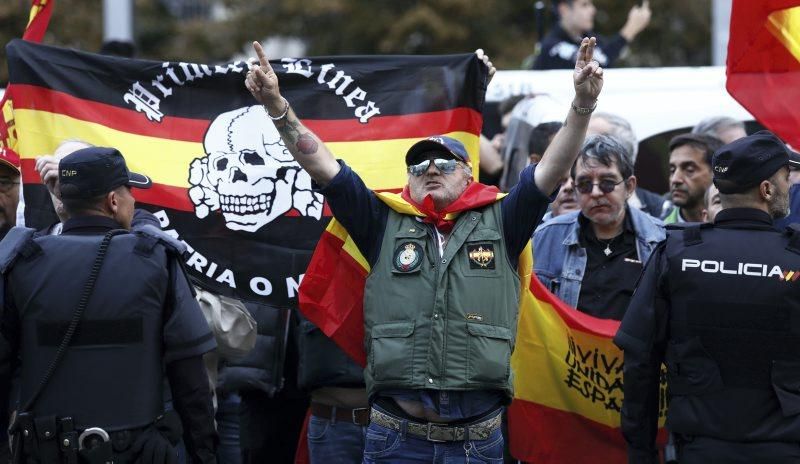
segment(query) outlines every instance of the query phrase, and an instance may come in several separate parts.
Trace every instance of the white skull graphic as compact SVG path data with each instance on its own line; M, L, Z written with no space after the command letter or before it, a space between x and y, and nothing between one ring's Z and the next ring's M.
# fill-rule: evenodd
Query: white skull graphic
M204 218L212 211L220 209L229 229L254 232L294 207L304 216L321 217L322 207L322 196L311 191L311 179L293 158L283 143L277 130L262 106L250 106L220 114L210 125L205 135L203 144L206 156L194 159L190 166L189 179L191 186L189 192L197 217Z

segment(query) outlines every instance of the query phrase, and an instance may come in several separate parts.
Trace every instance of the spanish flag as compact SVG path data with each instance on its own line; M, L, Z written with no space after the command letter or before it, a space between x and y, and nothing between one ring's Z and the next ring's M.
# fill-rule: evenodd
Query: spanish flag
M536 277L529 281L528 292L522 295L516 345L511 364L515 375L515 397L508 411L510 447L513 456L523 461L539 464L592 462L604 464L627 463L626 445L620 430L620 413L623 397L623 354L612 342L620 321L594 318L567 305L547 290ZM660 414L662 427L664 421L666 390L665 375L662 371ZM661 433L659 443L665 442L665 434Z
M22 38L32 42L41 42L48 27L55 0L32 0L30 13L28 22ZM13 108L9 98L12 93L10 86L5 91L3 97L0 101L0 148L5 148L16 149L16 135L14 131Z
M249 64L244 61L214 64L133 60L40 45L17 40L7 46L10 75L14 88L13 105L18 137L17 150L22 158L27 225L40 228L55 221L47 192L34 169L35 157L50 153L64 140L77 139L96 145L117 147L124 155L130 169L151 176L154 188L136 192L137 204L153 212L167 232L188 244L191 254L186 263L189 274L208 290L228 296L283 306L296 306L298 288L315 245L331 218L321 196L313 190L310 178L290 156L263 107L257 105L242 83ZM404 154L413 143L432 134L446 134L463 142L476 161L487 70L474 54L440 56L395 56L283 58L272 62L284 94L306 126L313 130L338 157L350 164L374 190L399 192L406 183Z
M800 0L733 0L727 63L727 88L730 94L762 124L796 147L800 146L800 133L797 129L800 124L800 114L796 111L800 101Z
M31 0L31 9L29 15L29 19L23 37L24 40L35 42L41 42L49 24L55 2L55 0Z

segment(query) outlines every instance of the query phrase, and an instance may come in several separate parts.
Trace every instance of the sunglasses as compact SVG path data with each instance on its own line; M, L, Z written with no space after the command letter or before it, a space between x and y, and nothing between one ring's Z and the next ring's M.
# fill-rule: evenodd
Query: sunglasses
M428 159L416 164L409 165L407 169L410 174L416 177L422 176L428 169L432 161L438 171L446 175L453 173L458 166L458 161L454 159L442 159L438 158L436 159Z
M19 185L21 183L5 179L0 179L0 192L4 193L10 191L15 185Z
M616 181L605 179L607 180L602 180L596 183L586 180L581 181L575 184L575 188L579 193L584 194L590 194L592 191L595 185L597 185L601 191L605 194L611 193L618 185L622 184L625 180Z

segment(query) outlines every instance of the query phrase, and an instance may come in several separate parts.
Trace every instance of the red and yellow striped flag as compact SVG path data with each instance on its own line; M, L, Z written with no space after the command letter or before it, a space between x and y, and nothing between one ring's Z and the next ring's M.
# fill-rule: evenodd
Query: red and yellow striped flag
M297 291L315 245L330 218L322 197L312 189L311 179L290 156L263 108L256 105L242 83L249 65L242 61L214 65L124 59L16 41L8 46L10 77L15 89L13 97L26 200L26 225L40 228L55 220L47 193L33 168L36 156L51 153L62 140L79 139L96 145L117 147L125 156L131 170L150 175L155 187L136 193L138 204L155 213L166 231L187 243L192 253L186 263L190 274L209 290L225 295L279 305L296 305ZM432 134L445 134L461 140L476 160L487 71L474 54L407 57L398 56L285 58L271 63L280 78L282 91L307 126L322 138L335 155L352 166L372 189L398 192L406 183L404 153L415 142Z
M29 15L29 19L23 37L24 40L35 42L41 42L48 27L54 6L56 0L31 0L31 9Z
M30 13L28 22L22 38L29 41L36 42L41 42L48 27L55 0L32 0ZM16 134L14 130L14 124L12 102L9 97L12 95L11 85L6 89L0 102L0 148L8 148L16 151Z
M515 375L515 397L508 411L511 454L519 460L540 464L591 462L605 464L623 464L627 462L626 446L620 430L620 413L623 397L622 367L624 358L612 339L620 325L619 321L595 318L570 307L547 290L537 278L528 279L529 291L522 295L516 345L511 364ZM662 374L661 427L664 421L666 385ZM666 434L661 432L659 442L664 443Z
M733 0L727 63L727 88L730 94L763 125L796 147L800 146L800 133L797 129L800 119L797 108L800 103L800 0Z

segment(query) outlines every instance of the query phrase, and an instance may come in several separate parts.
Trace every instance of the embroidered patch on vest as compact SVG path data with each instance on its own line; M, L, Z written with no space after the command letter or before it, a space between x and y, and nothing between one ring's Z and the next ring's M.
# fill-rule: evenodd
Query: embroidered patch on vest
M424 252L418 244L413 242L406 242L401 244L396 250L394 254L393 263L395 270L405 273L412 272L419 268L422 262Z
M470 269L495 269L495 257L493 244L486 243L488 244L481 244L467 245L467 249L469 260Z

